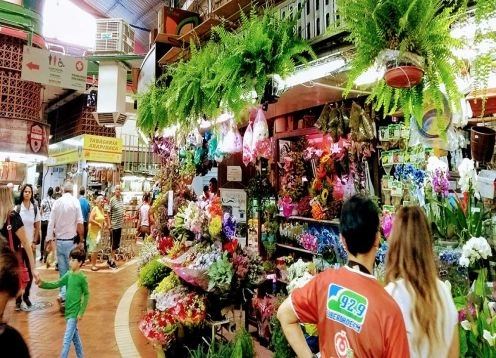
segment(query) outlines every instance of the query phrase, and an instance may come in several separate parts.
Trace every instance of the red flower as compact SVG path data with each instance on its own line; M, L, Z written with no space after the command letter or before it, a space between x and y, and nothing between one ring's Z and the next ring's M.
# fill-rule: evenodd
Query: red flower
M234 240L229 240L229 241L223 244L223 248L226 252L227 251L232 254L235 252L239 244L237 239L232 239Z

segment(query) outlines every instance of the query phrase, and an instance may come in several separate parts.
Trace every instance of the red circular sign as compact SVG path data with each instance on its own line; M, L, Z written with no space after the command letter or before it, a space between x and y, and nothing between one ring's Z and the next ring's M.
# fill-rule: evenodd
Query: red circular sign
M75 66L77 71L81 71L85 68L84 67L83 61L80 60L76 62Z

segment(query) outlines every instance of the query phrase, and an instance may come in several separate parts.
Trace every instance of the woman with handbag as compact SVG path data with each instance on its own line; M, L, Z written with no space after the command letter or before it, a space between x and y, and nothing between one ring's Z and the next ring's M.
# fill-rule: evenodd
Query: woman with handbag
M97 246L101 238L102 232L105 223L104 200L103 202L104 197L100 195L96 198L95 203L96 204L93 208L90 214L88 224L87 247L88 251L91 255L91 271L97 271L98 267L96 266L97 252Z
M17 254L19 260L22 287L16 299L16 311L20 311L23 298L28 308L32 305L28 296L24 296L24 290L28 282L33 278L38 282L39 276L35 265L35 261L29 240L27 238L23 222L19 214L14 210L14 205L11 193L7 186L0 186L0 233L7 239L7 243L13 252ZM28 264L27 268L25 263Z

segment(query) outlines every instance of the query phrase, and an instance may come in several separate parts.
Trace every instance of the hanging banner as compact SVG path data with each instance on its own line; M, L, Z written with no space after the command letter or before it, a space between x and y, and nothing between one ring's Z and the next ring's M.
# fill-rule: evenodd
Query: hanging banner
M88 161L100 162L109 163L122 163L122 138L105 137L85 134L83 136L83 158Z
M6 152L24 154L37 155L47 157L48 155L48 140L49 126L48 124L25 119L5 118L0 118L0 152Z

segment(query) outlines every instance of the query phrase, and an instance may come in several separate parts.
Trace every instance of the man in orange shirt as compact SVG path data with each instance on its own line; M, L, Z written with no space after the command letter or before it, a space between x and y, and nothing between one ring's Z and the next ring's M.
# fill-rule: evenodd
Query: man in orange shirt
M329 269L319 274L303 287L295 289L279 308L277 315L288 341L299 358L309 358L314 357L306 342L299 323L313 323L317 325L321 358L375 357L408 358L410 354L405 326L399 306L376 280L372 273L380 238L379 229L379 215L377 207L370 199L360 196L352 196L343 206L341 215L340 230L341 239L348 254L348 265L338 269Z

